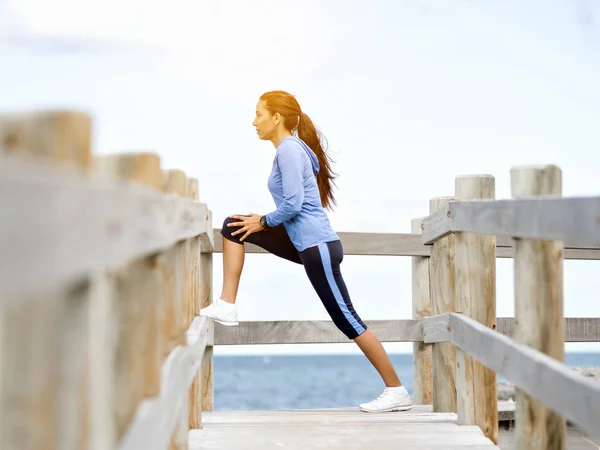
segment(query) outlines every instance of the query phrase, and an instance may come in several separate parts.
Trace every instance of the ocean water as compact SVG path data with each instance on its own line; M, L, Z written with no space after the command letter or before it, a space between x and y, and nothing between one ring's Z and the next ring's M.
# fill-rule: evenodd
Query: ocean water
M384 387L378 374L365 357L361 355L278 355L274 356L214 356L215 410L286 409L356 407L359 403L371 400L380 395ZM396 369L401 380L412 396L413 386L412 354L391 354L390 358ZM566 355L566 365L573 367L600 367L600 353L571 353ZM498 377L498 382L507 380Z

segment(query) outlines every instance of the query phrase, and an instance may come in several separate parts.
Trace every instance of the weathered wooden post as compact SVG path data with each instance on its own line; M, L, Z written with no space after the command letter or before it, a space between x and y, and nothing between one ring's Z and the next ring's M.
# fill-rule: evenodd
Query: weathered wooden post
M201 385L202 411L212 411L214 406L213 358L214 352L213 342L214 332L214 325L212 321L209 325L209 336L210 338L204 353L201 364ZM206 252L201 254L201 258L200 275L201 279L200 292L200 308L204 308L212 303L213 293L213 252ZM211 234L213 229L212 215L212 211L208 210L207 229ZM199 314L199 308L196 313Z
M90 381L87 363L88 341L88 315L90 296L90 280L85 278L67 284L50 286L40 292L38 285L0 309L0 353L2 361L2 372L0 379L0 449L22 448L33 449L88 449L89 411L90 406L87 395ZM91 164L91 146L92 120L86 113L73 111L51 111L31 114L18 114L0 117L0 152L41 164L48 164L48 168L72 169L87 174ZM64 201L57 201L53 209L46 208L44 220L50 222L64 221L65 228L70 225L65 215L76 221L73 211Z
M449 235L433 243L430 258L430 292L433 315L455 312L454 260L455 249L454 234ZM433 344L432 353L432 384L433 388L432 403L434 412L456 412L456 350L453 344L446 342ZM430 214L446 206L455 197L437 197L430 200Z
M165 358L178 345L185 345L186 339L185 317L187 317L187 307L184 303L187 296L184 292L184 274L183 265L185 257L185 242L179 242L161 254L160 261L166 286L165 293L163 332L165 343L163 354ZM164 184L163 189L165 193L181 196L186 196L187 182L184 171L175 170L163 170L163 176Z
M531 239L515 239L514 244L515 340L560 361L564 361L563 263L563 242ZM516 402L515 421L517 448L521 450L564 449L566 445L566 422L561 416L516 388ZM511 169L511 191L514 198L538 196L558 196L562 194L562 183L561 170L553 165L515 167ZM548 390L560 389L560 386L547 386Z
M432 404L432 345L421 342L415 342L413 345L413 380L414 400L416 404ZM427 316L431 316L430 279L429 281L430 263L430 257L416 256L412 256L412 311L413 319L422 319ZM422 218L416 218L411 221L411 234L422 234L421 228Z
M496 329L496 235L456 232L455 237L455 287L457 311L492 329ZM496 374L463 351L457 347L456 352L456 379L458 424L463 425L477 425L492 442L498 444L498 408ZM459 176L455 180L455 195L459 200L495 199L495 181L492 175Z
M159 319L163 297L162 278L156 261L157 255L151 255L110 271L106 279L108 287L104 289L104 297L95 296L92 305L91 323L94 354L91 355L94 372L92 376L96 383L92 391L95 407L92 433L96 443L105 441L110 447L96 445L100 448L112 448L123 435L131 422L139 403L143 398L158 395L160 388L160 370L162 359L160 352L162 341L160 334ZM98 156L95 159L95 170L99 174L158 191L162 191L162 175L159 155L133 152ZM103 317L95 315L103 311L110 315ZM119 225L114 224L116 233Z
M211 340L205 349L200 368L193 380L189 398L189 429L200 429L202 421L202 411L209 411L213 409L214 400L213 371L213 348ZM209 305L212 301L212 252L206 253L201 252L202 246L201 237L195 239L193 280L194 290L193 300L190 304L192 317L199 316L201 309ZM207 222L207 230L212 234L212 214L210 209L206 218ZM199 200L198 188L196 187L195 199Z

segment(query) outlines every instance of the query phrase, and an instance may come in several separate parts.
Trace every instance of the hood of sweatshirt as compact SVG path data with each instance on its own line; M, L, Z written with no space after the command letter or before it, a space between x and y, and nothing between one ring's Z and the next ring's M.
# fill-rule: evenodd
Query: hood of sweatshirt
M307 144L301 139L296 136L289 136L284 139L291 139L299 143L304 149L309 157L312 164L313 171L315 175L319 172L320 168L317 156Z

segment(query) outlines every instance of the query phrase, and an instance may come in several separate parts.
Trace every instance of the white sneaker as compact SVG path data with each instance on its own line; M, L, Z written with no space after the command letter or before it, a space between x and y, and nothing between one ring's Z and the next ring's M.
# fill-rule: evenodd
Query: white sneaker
M206 316L223 325L228 326L238 326L238 320L236 305L227 302L221 299L217 299L207 307L200 310L200 316Z
M404 411L411 409L412 405L410 397L408 393L404 387L390 389L386 387L381 395L376 399L368 403L359 404L359 409L364 412L381 412Z

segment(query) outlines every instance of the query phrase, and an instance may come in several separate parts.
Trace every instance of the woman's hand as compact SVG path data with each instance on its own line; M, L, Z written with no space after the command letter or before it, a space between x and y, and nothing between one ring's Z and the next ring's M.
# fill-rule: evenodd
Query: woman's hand
M261 215L254 214L250 214L247 216L241 216L235 215L229 216L230 218L240 220L240 222L233 222L228 224L228 227L237 226L243 227L230 234L233 236L245 232L245 233L240 239L241 242L250 234L264 230L264 227L260 223Z

